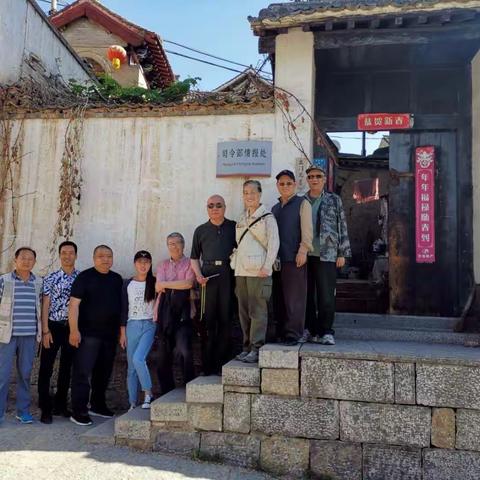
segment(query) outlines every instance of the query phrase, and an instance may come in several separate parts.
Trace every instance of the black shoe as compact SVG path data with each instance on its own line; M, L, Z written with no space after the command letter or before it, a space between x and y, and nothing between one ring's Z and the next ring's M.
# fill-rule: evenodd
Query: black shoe
M82 426L87 426L92 425L93 422L92 422L91 418L87 415L78 415L72 414L72 415L69 420L76 424Z
M89 415L105 418L110 418L114 417L114 413L105 406L104 407L98 408L91 407L89 411Z
M52 411L53 416L61 416L66 418L70 418L72 415L72 413L65 407L54 407Z
M288 346L294 346L298 344L298 340L291 338L287 338L283 345Z
M53 420L52 416L53 415L48 412L42 412L41 414L40 421L41 423L48 424L52 424Z

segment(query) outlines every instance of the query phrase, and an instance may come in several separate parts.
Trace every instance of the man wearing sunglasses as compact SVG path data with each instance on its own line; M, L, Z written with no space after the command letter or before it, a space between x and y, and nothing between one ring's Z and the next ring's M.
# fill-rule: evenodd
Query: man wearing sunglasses
M308 254L307 306L305 339L325 345L335 345L333 325L335 314L336 269L345 266L345 257L350 257L351 253L344 210L340 197L333 193L325 191L326 173L321 166L313 165L306 170L309 190L305 196L312 206L313 231L313 251Z
M230 262L229 258L236 245L235 236L235 222L225 218L225 200L219 195L213 195L207 201L207 212L210 220L196 228L192 241L191 260L191 265L198 283L206 288L204 318L207 333L206 346L203 357L204 371L205 375L220 374L223 364L230 360L231 351L230 344L230 328L232 313L233 281L233 272L230 267Z
M283 339L286 345L296 345L301 338L304 330L306 303L307 279L307 253L312 250L312 240L313 234L311 205L306 199L296 194L296 182L294 173L289 170L282 170L276 177L278 190L280 195L279 201L272 209L278 225L280 240L279 256L280 260L280 271L273 273L273 288L274 310L278 336Z

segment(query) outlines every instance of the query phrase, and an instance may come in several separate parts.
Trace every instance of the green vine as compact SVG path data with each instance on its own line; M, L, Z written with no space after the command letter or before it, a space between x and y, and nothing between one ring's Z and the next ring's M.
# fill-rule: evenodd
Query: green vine
M147 89L140 87L123 87L109 75L99 75L99 85L86 86L79 84L74 81L70 80L70 87L73 93L79 97L88 97L91 101L102 100L113 103L142 103L159 104L177 102L182 101L190 92L193 87L196 86L200 78L188 78L184 80L174 82L170 85L162 90L154 89Z

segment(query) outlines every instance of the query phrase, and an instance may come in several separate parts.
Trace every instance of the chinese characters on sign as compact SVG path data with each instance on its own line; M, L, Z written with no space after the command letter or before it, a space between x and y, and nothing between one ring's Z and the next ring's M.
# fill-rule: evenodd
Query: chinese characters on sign
M408 129L413 127L413 115L409 114L399 114L378 113L374 114L360 114L357 118L357 128L361 131L378 131L387 130Z
M415 174L416 216L416 263L435 263L435 150L433 146L426 146L415 148Z
M229 142L219 142L217 145L217 177L234 176L271 176L272 145L272 141L233 141Z

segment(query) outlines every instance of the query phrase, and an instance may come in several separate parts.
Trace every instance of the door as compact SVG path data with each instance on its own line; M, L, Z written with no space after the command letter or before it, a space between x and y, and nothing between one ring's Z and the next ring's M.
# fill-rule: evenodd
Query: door
M391 132L390 142L389 238L390 313L403 314L452 316L457 314L458 306L458 238L457 211L457 168L456 131L414 131L406 133ZM417 264L415 252L415 203L414 152L416 147L433 145L436 151L435 210L436 261L432 264Z

